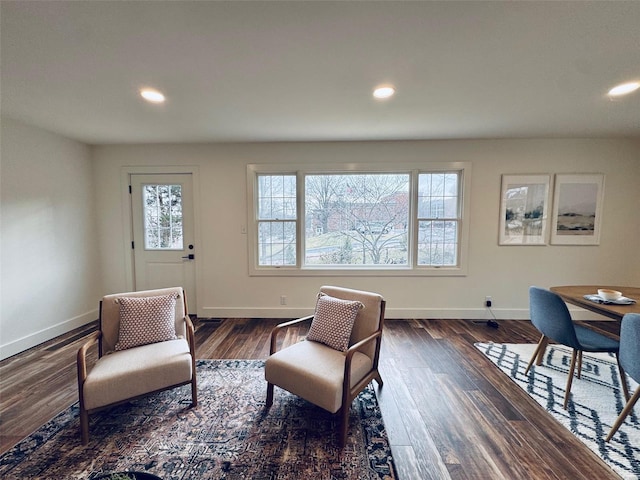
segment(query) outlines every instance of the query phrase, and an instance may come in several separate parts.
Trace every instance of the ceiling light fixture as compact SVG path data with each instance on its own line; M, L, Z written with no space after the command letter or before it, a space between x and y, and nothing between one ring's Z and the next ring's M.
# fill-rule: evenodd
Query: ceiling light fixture
M640 88L640 82L630 82L618 85L609 90L608 95L611 97L617 97L626 95L632 93Z
M373 92L373 96L376 98L381 99L385 99L390 97L394 95L395 93L395 88L392 86L388 85L384 85L382 86L376 87Z
M160 91L153 89L149 88L145 88L140 90L140 94L143 98L149 102L154 103L162 103L165 101L165 97Z

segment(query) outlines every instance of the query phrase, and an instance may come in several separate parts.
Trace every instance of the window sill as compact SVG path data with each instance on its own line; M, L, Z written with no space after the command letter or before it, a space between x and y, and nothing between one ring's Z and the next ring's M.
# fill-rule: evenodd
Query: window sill
M466 269L459 267L433 267L417 268L413 269L409 268L362 268L358 269L320 268L271 267L266 268L258 268L250 269L249 276L302 277L324 277L328 276L335 277L436 277L467 276Z

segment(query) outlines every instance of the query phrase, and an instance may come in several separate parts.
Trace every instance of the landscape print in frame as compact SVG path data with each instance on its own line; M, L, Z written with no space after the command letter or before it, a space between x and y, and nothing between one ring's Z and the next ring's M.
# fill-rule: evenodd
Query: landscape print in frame
M551 238L551 243L557 245L598 245L599 243L604 183L604 174L557 174L555 182L554 205Z
M499 245L545 245L547 240L548 211L550 204L550 175L543 175L523 174L525 175L502 175L501 202L499 232Z

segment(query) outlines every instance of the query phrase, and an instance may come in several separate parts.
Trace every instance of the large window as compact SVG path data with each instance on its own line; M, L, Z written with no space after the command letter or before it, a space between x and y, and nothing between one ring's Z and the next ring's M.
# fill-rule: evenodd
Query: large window
M388 274L453 275L464 274L465 219L465 169L470 168L465 163L428 169L424 167L393 171L381 171L364 166L348 171L341 171L337 166L284 172L279 166L249 165L250 203L251 273L256 274L349 274L371 272Z

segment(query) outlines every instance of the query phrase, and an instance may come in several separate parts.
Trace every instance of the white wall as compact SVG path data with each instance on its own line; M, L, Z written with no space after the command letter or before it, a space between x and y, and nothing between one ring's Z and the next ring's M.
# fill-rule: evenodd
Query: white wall
M89 147L43 130L3 117L1 125L1 261L0 340L0 358L5 358L96 319L101 290L99 271L91 156Z
M199 174L196 198L200 237L197 245L198 315L205 317L292 317L309 311L314 303L314 295L321 284L334 284L378 291L387 298L389 318L489 318L482 307L485 295L492 295L498 318L528 318L528 287L533 284L545 287L563 284L599 284L640 285L640 256L637 252L640 235L640 140L610 139L576 139L518 140L237 144L101 146L94 150L101 260L104 285L107 292L123 291L132 283L125 259L131 253L127 234L128 209L115 201L123 190L122 173L136 166L197 166ZM247 236L240 233L247 220L246 189L246 165L250 163L349 162L368 163L437 162L464 161L473 163L470 222L469 273L464 277L285 277L248 277ZM497 246L501 174L548 173L605 173L605 189L601 241L599 246L543 246L529 247ZM288 296L288 306L282 307L279 303L281 294ZM592 318L590 314L579 312L577 317Z
M97 303L102 294L127 290L133 285L128 261L131 253L127 228L130 218L122 180L127 170L165 166L198 171L196 195L199 240L197 245L198 315L205 317L293 317L311 310L315 292L321 284L335 284L379 291L388 299L388 318L488 318L482 306L484 295L492 295L498 318L528 318L528 285L591 284L640 285L640 256L637 251L640 234L640 140L620 139L512 140L257 144L128 145L91 147L5 117L1 118L0 359L10 356L97 318ZM367 163L467 161L473 163L469 273L464 277L248 277L247 237L240 232L247 221L246 188L246 165L250 163L349 162ZM597 171L606 175L601 244L597 246L502 247L497 245L500 174L596 172ZM280 295L288 295L288 306L279 306ZM575 312L578 318L593 318L589 313Z

